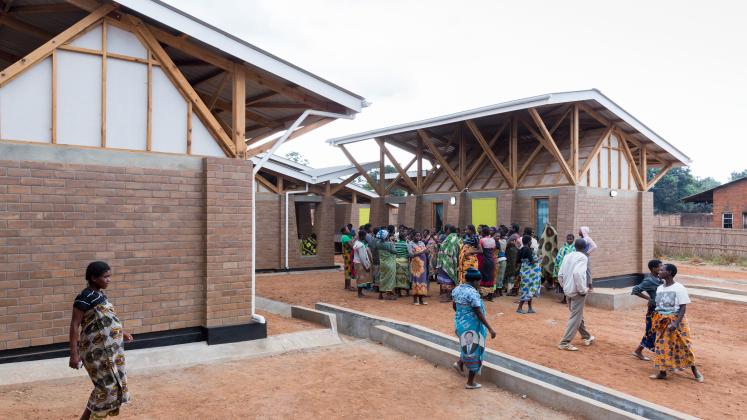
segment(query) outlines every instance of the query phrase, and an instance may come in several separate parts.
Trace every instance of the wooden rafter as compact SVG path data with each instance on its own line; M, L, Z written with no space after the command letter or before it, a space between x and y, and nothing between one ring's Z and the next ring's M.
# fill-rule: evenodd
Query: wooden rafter
M641 178L644 182L644 186L647 184L648 174L648 166L647 147L644 145L642 145L639 151L639 169Z
M247 106L251 105L255 103L269 98L278 95L278 93L274 91L269 91L264 93L260 94L247 98L246 103Z
M273 192L279 195L279 191L276 185L274 185L268 180L259 174L258 173L255 177L255 178L258 182Z
M232 112L233 107L231 103L222 99L218 96L198 89L197 93L206 103L214 101L213 108L221 111ZM284 128L281 123L270 119L256 112L244 109L246 119L257 122L263 127L276 128Z
M582 111L590 116L602 124L602 125L607 126L613 125L613 122L603 116L586 104L582 102L575 103Z
M43 4L19 6L11 6L7 11L7 13L15 15L27 15L51 13L63 13L80 10L78 8L70 4L64 3L59 3L55 4Z
M627 140L627 136L623 135L620 129L617 132L623 153L627 161L629 166L629 170L632 174L639 191L642 191L646 185L641 177L639 170L628 144Z
M560 165L562 171L566 176L566 177L571 184L575 184L576 180L568 165L558 147L551 134L545 125L541 117L535 108L529 108L528 111L540 131L541 137L538 139L558 162Z
M406 173L409 169L415 162L417 158L415 157L403 168L403 172L399 172L393 181L388 184L385 188L385 192L388 193L400 180L409 179L409 177L403 176L403 173L407 174ZM419 194L423 193L416 190L412 190L410 191ZM412 180L408 186L412 185Z
M340 148L351 163L355 166L358 171L366 180L373 189L381 196L383 196L380 186L380 184L375 182L367 172L354 158L345 147L344 145L339 145Z
M248 105L253 108L276 109L307 109L310 107L307 105L302 103L292 102L264 102L258 101Z
M513 115L510 120L511 127L509 141L509 149L510 171L515 181L515 185L518 185L519 181L518 168L518 119Z
M210 97L206 104L209 110L212 112L215 105L220 96L220 94L223 90L230 74L227 72L222 72L223 75L216 89ZM197 86L194 83L193 86Z
M335 120L331 118L325 118L297 129L286 139L286 143L320 127L321 127ZM247 153L248 157L255 156L266 151L271 149L274 143L275 142L268 142L268 143L253 148L248 150Z
M571 166L577 181L580 176L579 171L579 152L580 130L580 122L579 109L577 104L574 104L572 109L571 120Z
M497 158L489 145L476 125L473 120L467 120L465 123L481 147L484 153L493 166L503 177L511 188L515 187L515 182L512 176L504 166Z
M542 144L536 146L525 162L522 166L519 172L517 179L517 185L519 184L528 172L532 164L544 147Z
M486 153L479 153L479 154L467 174L464 181L465 186L469 186L482 169L486 157ZM488 143L488 148L492 150L498 139L505 129L509 125L510 121L505 121L499 128Z
M464 189L462 182L457 176L453 169L449 166L446 160L437 148L430 139L429 134L425 130L419 129L417 131L419 135L423 142L433 155L446 172L451 179L454 184L460 190Z
M673 166L673 162L669 162L647 183L646 187L646 191L648 191L665 175L671 170Z
M592 162L598 154L604 142L609 136L614 128L615 127L611 125L606 128L602 133L596 142L594 147L591 152L586 159L584 164L579 174L583 177L589 169Z
M380 139L376 139L376 141L385 154L392 163L395 168L400 174L403 180L413 192L420 194L421 193L416 185L412 180L406 173L406 169L404 170L399 164L394 157L386 147L384 141ZM412 165L412 161L408 167Z
M330 188L329 192L327 195L331 196L336 194L340 191L351 182L358 178L361 175L357 172L351 175L340 183Z
M231 138L220 124L217 119L210 111L206 105L178 68L173 62L161 45L148 28L140 19L130 15L123 14L122 16L129 22L133 29L150 50L151 52L161 64L161 68L169 78L182 92L193 105L193 109L199 116L218 143L230 157L237 157L237 152L236 147Z
M226 72L222 69L215 69L202 76L194 79L189 83L194 87L195 87L212 79Z
M115 5L107 4L98 8L71 26L30 53L1 72L0 73L0 88L12 80L25 70L52 54L56 47L69 41L115 9Z
M246 159L247 146L245 142L246 114L245 104L246 96L246 87L244 73L238 68L233 72L232 85L232 134L236 151L237 158L242 159ZM239 67L238 63L236 66Z

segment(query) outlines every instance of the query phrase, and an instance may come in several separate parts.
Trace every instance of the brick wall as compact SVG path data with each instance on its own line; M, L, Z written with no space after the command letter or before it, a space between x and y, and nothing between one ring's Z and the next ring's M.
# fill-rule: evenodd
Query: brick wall
M224 158L206 158L206 240L207 253L205 299L207 327L247 323L251 318L251 190L253 178L251 162Z
M280 268L283 263L281 260L284 256L281 251L281 247L284 237L278 238L279 233L284 231L284 221L281 217L284 210L281 206L281 199L279 195L271 192L263 193L256 193L256 204L256 233L259 244L256 250L256 270L276 269Z
M577 187L576 222L577 226L590 226L591 235L599 248L591 257L592 271L595 278L641 272L649 259L653 257L653 239L652 235L653 213L652 193L618 191L617 197L610 197L609 190L585 187Z
M96 260L106 260L113 267L113 280L107 293L127 328L136 333L152 332L189 327L227 324L246 320L249 310L250 202L248 198L251 166L228 159L211 159L206 163L203 158L30 145L21 146L0 144L0 156L10 156L20 148L22 155L37 161L0 160L0 350L66 342L73 299L86 285L84 274L87 263Z
M742 181L733 183L722 188L714 190L713 195L713 214L712 227L717 228L722 228L722 217L724 213L732 213L733 217L733 229L744 229L742 213L747 213L747 180Z

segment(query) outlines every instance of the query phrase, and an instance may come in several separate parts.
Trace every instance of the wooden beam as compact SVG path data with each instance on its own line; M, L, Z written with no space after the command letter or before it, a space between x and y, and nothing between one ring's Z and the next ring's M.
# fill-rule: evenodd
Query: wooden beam
M57 60L57 55L56 51L53 51L51 58L52 71L51 72L52 83L51 90L51 143L56 145L57 141L57 67L58 69Z
M446 160L433 143L430 139L429 134L425 130L419 129L417 131L419 135L423 142L433 155L446 172L451 179L455 186L457 186L460 191L464 188L461 180L457 176L453 170L448 164Z
M370 176L365 170L353 157L345 147L344 145L339 145L340 148L351 163L355 166L358 171L366 180L369 184L374 190L378 195L383 196L382 192L380 191L379 184L374 182Z
M80 9L90 12L101 6L100 2L96 0L65 0L65 2L74 6Z
M228 79L229 74L228 72L224 72L222 77L216 89L206 102L208 109L212 112L214 107L216 103L220 97L220 94L223 90ZM233 110L233 104L224 103L225 105L222 110ZM229 109L224 109L229 105L232 107Z
M237 68L232 75L232 131L236 152L237 159L245 159L247 150L245 134L246 122L245 104L246 96L246 89L244 73Z
M458 126L456 129L458 133L458 154L459 158L458 167L458 175L460 179L464 180L466 173L466 144L465 140L464 135Z
M417 164L416 169L417 171L416 184L420 195L423 193L422 186L423 186L422 171L422 141L419 137L417 140L417 145L416 154Z
M336 119L330 118L325 118L297 129L286 139L286 143L303 135L318 128L323 126L335 120ZM247 151L247 156L252 157L271 149L274 142L268 142L268 143L252 148Z
M541 117L535 108L529 108L528 111L530 115L539 129L545 144L544 144L550 153L558 162L562 170L571 184L576 184L576 179L569 167L553 138L551 134L545 125Z
M592 162L596 157L604 142L607 139L614 128L614 126L608 126L602 133L596 142L594 147L589 155L586 159L584 164L580 172L581 176L584 176L588 170Z
M204 123L213 136L229 157L237 157L237 151L231 138L221 126L200 97L168 55L159 42L144 23L140 19L130 15L121 15L127 19L133 28L160 63L162 69L173 83L179 88L186 97L193 105L193 109Z
M116 8L113 4L108 4L100 7L71 26L30 53L1 72L0 73L0 88L16 77L23 71L51 55L55 48L69 41L105 16Z
M152 90L153 82L153 74L152 70L153 64L153 57L150 51L147 52L148 57L147 70L147 110L146 143L146 151L152 151L152 136L153 114L152 104L153 100L153 88Z
M356 172L344 180L340 183L330 188L328 196L329 195L335 195L347 185L351 182L358 178L360 174Z
M412 180L406 173L406 168L404 171L402 168L389 151L386 147L385 142L380 139L376 139L376 141L379 145L385 154L389 159L392 163L395 168L400 174L405 182L412 191L419 194L420 193L417 186ZM408 166L408 168L411 166L415 159L412 160Z
M255 177L256 180L261 184L271 191L277 194L279 194L279 192L276 186L259 174L258 173Z
M384 189L387 194L400 180L405 179L402 174L402 172L400 172L395 178L394 180L387 185L385 189ZM416 157L415 157L405 166L403 171L405 174L414 163L416 161ZM415 193L419 193L416 191L411 191L411 192Z
M26 23L6 14L0 14L0 26L6 26L14 30L34 37L38 39L46 41L53 37L54 34L30 24Z
M638 167L634 159L627 142L626 136L619 131L618 132L619 142L622 146L622 150L625 157L628 162L629 172L632 172L633 177L639 191L642 191L646 185L641 177L639 172ZM618 169L621 167L618 165Z
M582 102L577 102L576 104L580 109L599 122L604 126L608 126L613 124L613 122L603 116L589 106Z
M192 139L193 125L192 123L193 107L191 102L187 102L188 109L187 114L187 154L190 155L192 154Z
M253 108L278 109L301 109L305 110L310 107L306 104L295 102L296 103L284 102L265 102L257 101L248 106L250 106Z
M579 149L580 127L579 107L574 103L571 118L571 165L576 179L579 180Z
M646 190L647 191L648 191L665 175L671 170L673 166L673 162L669 162L647 183Z
M518 168L518 119L514 116L512 116L510 122L511 126L510 137L509 141L510 141L509 147L510 169L516 187L519 183Z
M528 172L531 165L544 147L541 143L540 145L536 146L535 148L523 165L519 172L516 183L517 187L521 181Z
M201 84L210 80L219 75L226 73L223 69L214 69L206 74L191 81L190 80L190 84L194 87L196 87Z
M377 180L379 184L379 189L385 192L385 172L385 154L383 148L379 145L379 172Z
M506 168L504 166L497 158L489 145L476 125L473 120L466 120L466 124L481 147L484 153L495 169L503 176L510 188L515 186L513 178Z
M639 167L641 178L646 186L648 181L648 166L647 147L646 145L642 145L639 152L640 154L640 158Z
M278 93L274 91L271 91L260 94L247 98L246 103L247 106L251 105L255 103L274 96L279 94Z
M107 26L105 22L101 26L101 41L102 49L101 72L101 125L100 129L101 135L101 147L106 147L106 107L107 101L106 97L107 93L107 50Z

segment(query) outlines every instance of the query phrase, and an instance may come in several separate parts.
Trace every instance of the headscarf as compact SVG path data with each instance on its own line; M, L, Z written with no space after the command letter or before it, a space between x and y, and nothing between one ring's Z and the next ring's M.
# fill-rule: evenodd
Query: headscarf
M482 279L482 275L480 271L474 268L468 268L465 272L465 280L470 281L478 281Z
M595 249L596 251L597 246L593 239L589 236L590 230L591 229L587 226L581 226L580 230L586 243L586 252L587 254L591 254Z
M475 234L465 234L463 238L463 244L471 246L477 248L479 240L477 235Z
M377 238L383 241L386 240L389 234L388 230L384 229L383 229L379 231L376 236Z

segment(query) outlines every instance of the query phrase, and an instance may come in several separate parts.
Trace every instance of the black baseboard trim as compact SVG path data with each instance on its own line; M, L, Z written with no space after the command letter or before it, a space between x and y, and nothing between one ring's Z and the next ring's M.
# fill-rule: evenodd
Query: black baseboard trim
M330 266L321 266L313 267L295 268L291 268L287 270L283 269L259 269L255 271L258 273L271 273L294 272L301 272L306 271L323 270L338 269L341 267L338 265L334 265Z
M134 334L135 341L125 344L125 350L132 350L175 345L206 341L210 344L217 344L266 338L267 334L266 324L252 323L233 326L206 328L201 326L154 332L148 333ZM69 357L69 344L66 342L47 345L34 346L16 349L0 350L0 364L39 360L64 357Z
M223 344L267 338L267 323L251 322L249 323L225 326L211 327L207 328L207 341L208 345Z
M594 287L605 288L621 288L634 286L638 284L642 281L644 275L640 273L631 273L622 275L612 276L601 278L593 278L593 282ZM593 277L593 271L591 276Z

